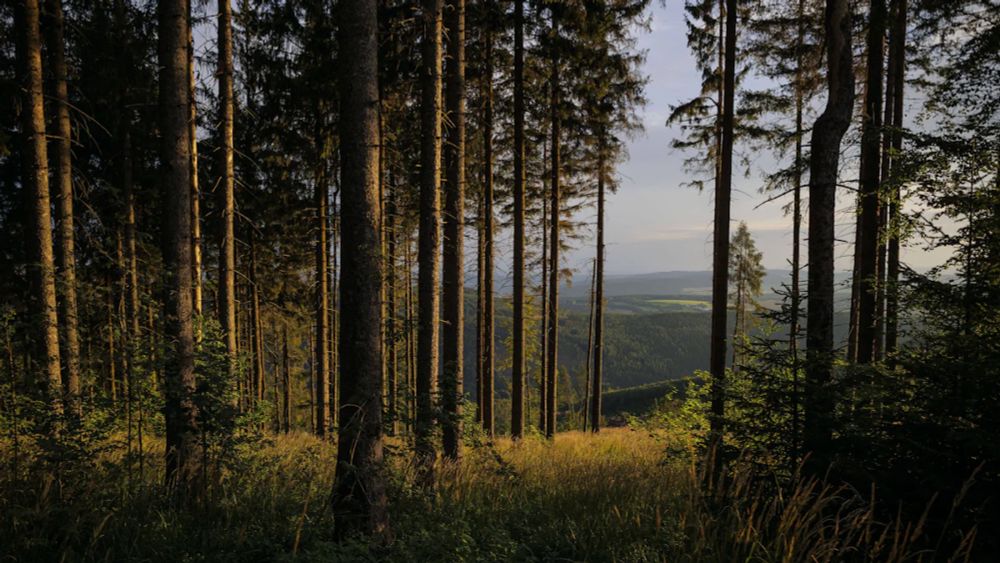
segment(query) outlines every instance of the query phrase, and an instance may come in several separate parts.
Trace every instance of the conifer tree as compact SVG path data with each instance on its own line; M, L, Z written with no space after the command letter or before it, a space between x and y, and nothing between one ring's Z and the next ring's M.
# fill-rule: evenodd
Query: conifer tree
M419 318L416 385L416 453L426 479L431 479L436 450L433 443L434 423L434 398L439 366L438 360L440 258L440 189L442 108L441 89L442 78L441 63L442 16L443 0L423 0L421 18L422 25L421 118L420 220L418 254L418 314Z
M338 32L338 43L342 59L340 80L341 116L340 129L342 172L342 280L340 288L344 322L340 334L339 352L343 375L340 379L339 428L333 507L337 520L335 532L342 537L358 531L379 537L388 535L387 499L383 474L382 408L383 380L381 282L384 278L381 235L381 204L378 197L379 162L377 5L374 0L345 0L339 8L342 19Z
M832 438L832 420L834 403L830 388L833 363L834 220L841 139L850 125L854 101L854 74L851 44L851 12L848 0L826 0L824 23L827 46L827 97L825 109L817 118L812 131L810 155L808 261L807 361L804 404L805 410L803 433L805 451L811 454L812 465L818 472L826 469Z
M36 317L34 334L41 360L40 373L52 417L62 414L61 385L61 359L59 346L55 272L50 225L51 218L43 90L40 23L40 12L38 0L27 0L18 5L18 26L19 30L17 55L24 98L21 124L24 141L23 158L23 171L25 182L31 190L33 241L31 264L33 286L32 299Z
M48 58L53 76L55 124L53 170L57 185L56 219L58 234L56 247L58 252L56 268L58 279L62 340L65 396L68 410L77 416L81 415L80 348L78 330L75 242L73 172L71 154L72 133L69 108L62 0L46 0L45 32Z

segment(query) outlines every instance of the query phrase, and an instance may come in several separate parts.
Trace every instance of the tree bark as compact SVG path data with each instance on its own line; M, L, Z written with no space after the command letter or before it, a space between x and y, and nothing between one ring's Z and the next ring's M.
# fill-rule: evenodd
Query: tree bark
M397 319L398 310L397 303L397 297L398 291L396 270L398 246L397 241L397 188L390 170L387 192L386 214L383 220L386 225L387 243L386 266L386 306L387 316L386 320L387 380L388 386L387 395L388 403L387 407L388 427L391 436L398 432L399 410L398 402L399 394L398 336L399 330Z
M837 180L841 141L850 123L854 100L854 81L851 40L851 13L849 0L826 0L825 17L828 98L824 110L815 122L812 134L810 159L807 287L808 303L806 334L807 358L805 393L804 447L806 453L811 452L811 466L817 471L825 470L832 440L832 421L834 402L830 387L833 358L833 322L835 218Z
M335 532L342 537L358 532L381 536L388 536L387 499L382 471L383 457L382 421L383 361L381 344L382 324L381 286L383 275L380 202L378 197L379 155L381 143L378 126L378 64L377 5L375 0L345 0L340 4L339 49L343 62L340 71L341 206L342 278L340 286L343 324L340 331L339 351L342 374L339 384L339 418L338 459L332 503L337 524Z
M405 279L406 324L407 328L406 336L407 392L407 409L406 424L408 432L413 432L416 413L416 333L417 313L415 309L414 296L412 246L411 239L408 232L405 242L404 257Z
M23 162L25 183L31 191L32 211L32 224L34 231L31 268L33 287L31 294L35 319L33 330L42 362L39 372L52 417L62 414L61 387L61 359L59 347L58 320L49 192L48 169L42 78L41 43L39 23L40 14L38 0L26 0L18 5L18 57L21 85L24 97L21 115L24 139Z
M584 373L585 385L585 391L583 405L583 417L582 431L586 431L588 426L589 414L591 406L591 386L593 374L592 368L593 364L593 360L594 312L594 304L596 273L596 258L592 263L592 276L589 294L588 332L587 349L587 354Z
M597 223L597 233L593 299L593 338L591 400L590 424L593 432L598 432L601 426L602 406L603 364L603 324L604 302L603 298L604 284L605 238L604 226L605 220L605 179L603 147L599 147Z
M236 286L235 277L236 267L235 252L235 197L233 64L232 18L230 0L219 0L218 43L219 98L221 119L220 142L221 153L219 161L222 192L222 236L220 252L220 321L226 346L229 380L233 381L238 377L237 370Z
M445 190L443 271L442 396L443 424L443 453L452 460L459 459L462 433L461 416L461 402L463 397L464 299L464 235L465 143L465 0L449 0L447 15L447 62L446 103L448 115L447 141L444 145L446 175Z
M260 294L257 276L256 243L256 234L253 225L250 225L249 242L250 261L249 268L249 283L251 306L251 345L253 353L253 364L252 369L254 400L259 404L263 402L264 396L264 361L263 338L263 324L260 303Z
M734 124L737 0L726 0L722 124L720 166L715 198L713 249L713 270L710 359L710 370L712 378L711 401L710 446L715 449L716 470L721 467L722 457L721 449L724 430L726 375L728 280L730 206L731 195Z
M896 180L898 168L895 159L891 160L889 177L892 192L889 198L886 291L885 348L886 357L892 362L898 347L898 322L899 300L898 287L900 268L900 252L899 227L901 203L901 190ZM892 72L889 77L893 90L893 119L891 123L891 152L895 155L902 150L902 136L901 131L903 124L906 56L907 0L890 0L893 13L890 36L890 65Z
M421 81L421 151L418 265L418 340L416 386L416 452L425 484L432 482L436 449L432 441L434 421L434 395L439 366L438 348L439 342L439 301L441 220L440 215L441 101L441 48L443 0L422 0L422 17L423 35Z
M56 209L56 220L58 235L56 268L61 299L58 314L62 320L64 385L66 408L77 417L83 413L80 392L80 352L78 326L74 228L74 211L71 152L71 128L67 82L67 67L65 59L64 26L62 0L46 0L47 20L46 32L47 49L53 79L55 107L54 111L56 134L54 138L55 156L53 162L58 194Z
M190 164L191 168L190 177L191 199L191 249L192 291L193 314L200 317L202 313L202 261L200 211L200 193L198 168L197 115L197 102L195 76L194 45L190 23L188 29L188 69L189 117L188 121L190 144ZM200 327L196 326L196 338L201 340ZM191 8L190 0L188 0L188 14Z
M883 70L883 51L885 31L885 0L870 0L870 8L867 41L867 66L863 121L860 189L859 198L860 208L860 230L857 234L856 250L859 256L857 273L858 279L857 362L861 364L869 363L874 360L875 340L878 248L879 230L879 200L880 136L882 122Z
M559 27L560 7L552 5L552 38L553 44L551 68L551 164L550 223L549 258L550 262L549 277L548 327L546 389L545 403L546 407L546 423L545 434L547 438L553 438L556 432L557 416L558 344L558 326L559 310L558 306L560 222L560 183L561 103L560 64L559 47L555 44L559 39Z
M885 236L887 232L890 202L884 188L891 182L890 175L893 134L888 131L882 131L880 142L880 154L879 187L877 195L878 205L878 218L876 254L875 301L873 345L873 361L881 361L885 360L886 298L887 262L888 240ZM891 127L894 121L895 99L895 85L892 79L897 62L890 52L886 65L886 72L882 122L883 127ZM892 14L895 15L896 3L892 2ZM890 51L894 48L890 45Z
M315 278L315 313L316 331L315 346L316 424L315 431L317 436L323 437L327 435L330 416L330 376L328 346L329 342L328 244L328 201L329 197L327 176L320 146L323 143L320 132L317 137L317 158L321 161L316 164L316 172L314 198L316 209Z
M292 400L290 365L290 361L288 345L288 332L287 321L282 320L282 379L283 395L282 402L283 424L283 432L287 435L291 429L292 412L291 414Z
M165 284L164 298L167 342L167 366L164 374L166 439L166 480L169 485L178 487L183 493L190 492L200 474L201 457L198 436L197 409L193 399L195 389L191 251L191 180L188 69L188 32L189 24L188 3L184 0L165 0L159 4L159 109L161 117L161 178L165 207L162 239L164 260Z
M514 91L513 174L513 213L512 316L512 373L511 434L514 439L521 439L524 434L524 399L525 369L524 342L524 244L525 227L524 206L525 201L524 184L525 133L524 68L524 0L514 0Z
M481 415L483 428L489 438L493 437L495 428L494 421L494 305L493 289L494 267L493 233L494 229L493 206L494 157L493 152L493 39L492 18L493 0L487 0L486 6L487 18L484 36L485 42L484 56L485 58L483 144L483 163L484 167L482 219L483 237L483 277L481 305L483 309L482 326Z
M131 147L130 123L126 122L122 150L122 180L126 201L125 250L126 270L125 274L126 316L125 350L127 361L126 384L127 400L130 405L136 405L136 399L138 350L140 330L139 313L140 308L137 245L136 207L133 178ZM142 416L141 405L138 411L139 426L137 430L140 453L142 448ZM129 433L133 425L129 420Z
M476 407L475 420L481 427L483 420L483 383L484 361L484 327L483 323L484 311L484 265L485 243L485 227L484 216L485 196L481 190L477 203L477 263L476 268L477 274L476 297L476 348L475 352L476 370L475 374L476 388Z
M549 316L548 304L549 294L549 270L550 266L549 257L549 199L547 198L549 182L543 180L541 221L542 241L541 274L541 301L539 327L539 366L538 387L539 418L538 429L542 434L546 434L547 422L547 405L546 398L547 394L548 362L548 338ZM543 162L548 163L548 151L543 148Z
M800 278L801 271L802 181L803 159L804 67L802 52L805 43L805 0L799 0L797 12L796 69L794 88L795 102L795 144L793 182L793 212L792 271L790 291L790 309L789 344L792 372L792 414L792 470L797 467L799 459L800 397L799 341L800 333L800 309L801 305Z
M329 309L328 330L330 334L329 343L329 358L328 362L329 370L328 383L329 393L328 406L330 428L335 428L339 420L339 393L339 346L339 314L337 258L337 252L340 245L338 239L340 228L340 213L337 208L339 197L339 189L333 193L333 207L328 214L330 215L330 242L327 253L329 284Z

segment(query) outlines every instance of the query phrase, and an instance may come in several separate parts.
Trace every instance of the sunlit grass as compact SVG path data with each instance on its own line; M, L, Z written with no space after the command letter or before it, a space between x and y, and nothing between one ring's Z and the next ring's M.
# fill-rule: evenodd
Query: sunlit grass
M370 545L362 540L342 544L334 543L328 501L335 463L335 445L300 432L243 446L229 466L214 468L203 502L194 507L179 508L160 486L162 441L148 439L142 479L133 460L131 474L118 449L107 452L101 462L62 477L58 483L36 474L6 475L1 484L0 560L11 556L16 560L264 561L297 558L320 561L817 561L930 561L930 553L916 553L921 541L919 523L880 522L871 506L849 491L807 481L787 490L739 475L707 495L692 457L670 458L672 437L625 429L607 429L595 436L578 432L561 433L553 442L534 437L517 442L505 439L464 449L461 463L439 463L435 490L429 492L414 485L411 458L403 438L389 441L387 466L394 538L388 545Z

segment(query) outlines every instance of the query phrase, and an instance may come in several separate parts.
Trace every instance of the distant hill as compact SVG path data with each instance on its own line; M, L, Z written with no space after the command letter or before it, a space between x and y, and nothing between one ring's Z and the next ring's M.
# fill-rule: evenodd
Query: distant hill
M679 271L608 277L606 282L605 367L605 384L608 394L607 412L638 412L650 405L671 382L708 368L710 325L709 320L711 273L706 271ZM561 287L560 301L559 366L564 375L582 397L587 358L590 277L580 274L571 285ZM511 320L511 302L508 294L498 294L495 303L496 327L496 371L498 400L509 396L510 366L508 349ZM540 332L537 320L540 303L537 294L528 293L526 330L528 384L534 393L539 373ZM465 387L470 394L475 389L476 321L474 283L466 290L465 333ZM850 301L846 275L839 274L837 296L838 310L835 320L835 337L839 343L844 339L847 327L846 304ZM779 287L791 278L788 270L769 270L765 276L764 288ZM765 307L775 307L777 297L771 292L760 299ZM615 389L622 390L622 395L611 395Z
M668 296L678 299L701 300L709 300L711 296L711 271L668 271L642 274L618 275L606 275L605 280L605 296L609 299L609 308L616 297L655 296ZM772 290L779 289L790 282L791 274L790 270L767 270L763 284L765 294L761 299L765 306L773 303L776 298ZM588 299L591 281L589 271L576 274L569 287L561 288L561 298L568 300ZM840 272L835 275L836 290L838 294L838 302L846 302L840 298L849 295L849 272ZM802 275L803 290L805 283L805 271Z

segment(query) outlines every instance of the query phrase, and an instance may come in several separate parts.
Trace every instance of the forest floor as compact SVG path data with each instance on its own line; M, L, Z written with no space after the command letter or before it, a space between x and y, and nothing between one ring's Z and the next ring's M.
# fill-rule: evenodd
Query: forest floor
M362 540L337 543L332 538L333 521L328 504L335 464L335 446L306 434L295 433L242 444L225 467L212 467L214 477L198 506L178 507L162 486L161 442L149 439L141 478L135 458L129 465L118 447L105 451L100 462L64 468L57 479L23 467L0 473L0 560L47 561L432 561L840 561L849 552L868 560L898 561L910 552L907 540L878 535L892 524L880 524L868 505L844 491L805 481L787 491L738 477L713 493L707 493L684 440L636 429L615 428L593 435L576 432L559 433L554 442L532 437L513 444L508 438L466 447L460 464L440 464L433 492L415 486L408 445L392 439L387 447L392 541L378 545ZM0 458L10 463L10 443L0 443Z

